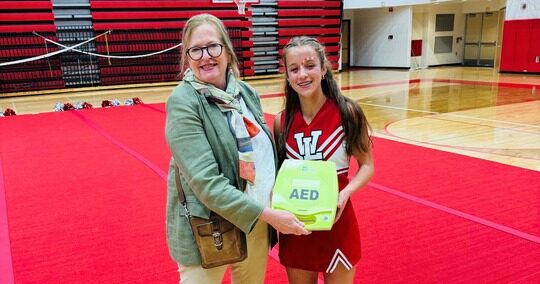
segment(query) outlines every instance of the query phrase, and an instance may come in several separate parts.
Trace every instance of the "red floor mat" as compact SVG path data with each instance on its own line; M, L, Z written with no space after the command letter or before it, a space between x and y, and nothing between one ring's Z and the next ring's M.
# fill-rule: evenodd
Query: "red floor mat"
M22 283L154 283L158 280L175 280L175 265L170 261L165 243L165 192L164 181L137 160L109 142L70 113L52 113L35 116L22 116L1 120L2 130L9 129L9 138L2 139L1 150L4 169L4 181L6 193L7 212L15 282Z
M88 110L72 113L53 113L0 118L0 159L3 175L0 185L4 185L10 243L3 244L11 249L15 283L175 283L178 278L174 262L169 258L165 241L165 180L148 166L155 165L159 172L166 173L169 157L163 133L165 115L162 104L154 105ZM540 248L539 244L447 212L368 186L353 197L361 228L363 247L363 258L358 266L357 283L421 283L448 282L531 283L540 269ZM538 236L540 224L538 212L539 174L535 172L472 158L375 138L376 173L372 185L380 185L450 208ZM285 271L275 260L269 259L266 283L286 283Z

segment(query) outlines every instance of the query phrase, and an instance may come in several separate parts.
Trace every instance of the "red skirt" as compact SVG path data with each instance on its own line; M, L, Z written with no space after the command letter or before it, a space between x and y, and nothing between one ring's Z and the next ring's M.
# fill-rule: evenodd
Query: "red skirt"
M359 228L353 205L349 200L338 222L334 224L330 231L314 231L309 235L304 235L300 236L287 234L279 234L279 255L281 264L285 266L299 269L329 273L333 272L338 265L344 265L348 270L357 264L361 257L361 248ZM344 187L340 186L340 190Z

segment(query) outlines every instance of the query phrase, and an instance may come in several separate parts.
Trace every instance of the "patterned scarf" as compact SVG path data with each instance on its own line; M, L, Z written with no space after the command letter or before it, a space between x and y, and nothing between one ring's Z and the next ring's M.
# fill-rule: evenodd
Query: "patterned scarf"
M253 149L251 139L257 135L260 131L258 127L246 117L242 113L240 102L240 91L239 86L232 72L228 72L228 77L226 90L224 91L210 84L205 84L196 80L192 71L188 68L184 74L183 80L187 83L191 84L197 91L201 95L205 97L208 101L214 102L223 113L225 113L233 136L235 136L239 154L239 161L240 177L252 184L255 182L255 167L253 159Z

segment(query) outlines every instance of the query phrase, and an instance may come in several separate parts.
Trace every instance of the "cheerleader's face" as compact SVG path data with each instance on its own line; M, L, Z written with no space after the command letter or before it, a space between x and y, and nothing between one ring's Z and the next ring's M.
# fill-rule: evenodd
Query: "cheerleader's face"
M288 49L285 60L286 60L286 65L287 79L292 88L297 92L301 99L304 98L314 98L318 96L324 96L321 85L321 81L327 70L321 64L321 60L315 50L309 46L296 46Z

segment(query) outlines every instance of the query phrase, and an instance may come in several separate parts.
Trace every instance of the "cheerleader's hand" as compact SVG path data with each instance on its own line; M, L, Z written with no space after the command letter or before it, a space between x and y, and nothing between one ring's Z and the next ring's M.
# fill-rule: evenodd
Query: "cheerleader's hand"
M341 216L342 213L346 206L351 194L348 190L345 189L340 192L339 192L337 208L336 217L334 223L338 223L337 222Z

